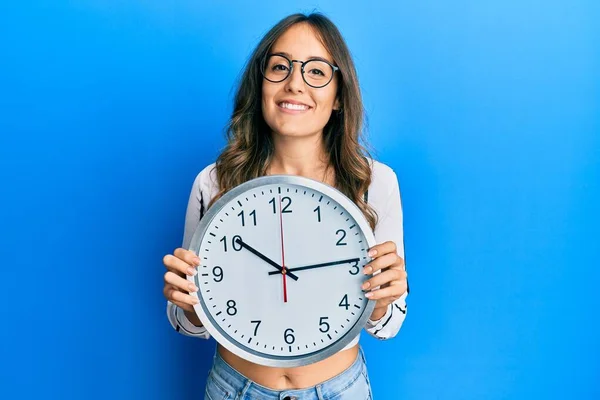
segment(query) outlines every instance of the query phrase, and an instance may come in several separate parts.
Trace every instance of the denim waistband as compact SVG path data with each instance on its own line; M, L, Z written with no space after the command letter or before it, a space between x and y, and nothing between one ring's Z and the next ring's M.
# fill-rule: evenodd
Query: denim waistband
M211 373L214 379L234 390L236 394L235 398L274 400L282 400L288 398L292 399L311 400L319 400L334 397L352 385L361 375L365 369L365 361L362 347L359 346L358 356L351 366L339 374L313 387L302 389L292 389L280 391L270 389L254 382L237 371L226 362L221 356L217 350L214 357L214 361Z

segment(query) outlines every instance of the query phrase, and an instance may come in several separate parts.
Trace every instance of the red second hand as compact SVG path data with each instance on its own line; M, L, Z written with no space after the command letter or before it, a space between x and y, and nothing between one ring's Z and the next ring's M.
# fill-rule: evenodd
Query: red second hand
M279 194L280 212L280 228L281 238L282 260L282 272L283 288L284 302L287 302L286 278L286 271L284 253L284 242L283 231L282 214L282 210L281 197Z

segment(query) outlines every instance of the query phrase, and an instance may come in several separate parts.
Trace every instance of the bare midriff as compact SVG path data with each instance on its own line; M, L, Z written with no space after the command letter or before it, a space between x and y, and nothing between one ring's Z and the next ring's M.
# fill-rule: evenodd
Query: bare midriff
M313 364L299 367L287 368L278 368L259 365L246 360L234 354L220 345L218 345L218 351L224 361L240 373L249 379L262 386L275 390L303 389L315 386L325 381L338 375L352 365L358 356L358 344L348 349L339 352L323 360Z

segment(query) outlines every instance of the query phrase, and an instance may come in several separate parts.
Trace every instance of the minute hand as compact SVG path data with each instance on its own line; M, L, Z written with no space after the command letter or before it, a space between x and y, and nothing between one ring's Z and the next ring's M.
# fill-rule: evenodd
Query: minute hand
M305 266L293 268L286 269L286 273L317 268L319 268L336 265L349 263L352 262L356 262L360 261L360 258L352 258L350 259L341 260L335 261ZM272 271L267 274L272 275L280 274L281 273L276 271Z

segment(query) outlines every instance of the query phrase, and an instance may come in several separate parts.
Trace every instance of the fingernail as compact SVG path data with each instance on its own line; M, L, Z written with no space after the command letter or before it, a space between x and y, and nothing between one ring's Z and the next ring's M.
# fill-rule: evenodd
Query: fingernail
M199 302L198 298L192 296L192 303L194 304L198 304Z
M188 286L190 292L197 292L198 290L197 286L192 283L191 282Z
M367 266L363 269L363 273L366 275L371 274L372 270L372 267L368 266Z
M365 297L369 298L373 297L374 293L373 295L373 292L369 292L365 294Z
M193 262L195 266L199 266L200 264L200 259L198 257L194 257L196 258L193 258L192 262Z
M368 253L368 254L371 258L372 257L377 254L377 250L372 249L372 251L371 249Z
M362 289L365 290L369 288L370 287L370 283L369 282L365 282L362 286Z
M197 272L195 268L189 267L187 269L187 275L194 276L198 273Z

